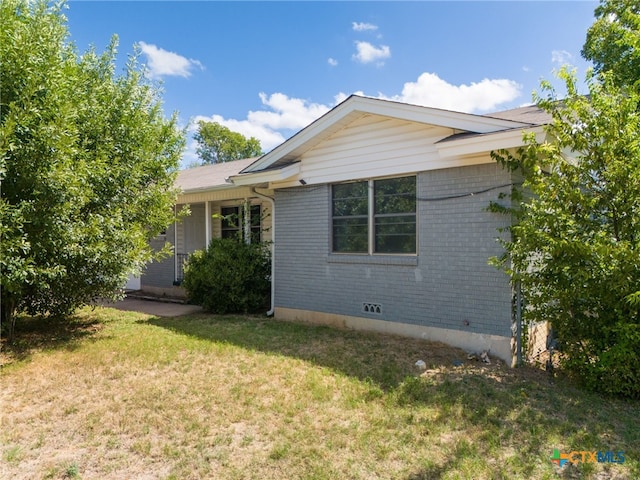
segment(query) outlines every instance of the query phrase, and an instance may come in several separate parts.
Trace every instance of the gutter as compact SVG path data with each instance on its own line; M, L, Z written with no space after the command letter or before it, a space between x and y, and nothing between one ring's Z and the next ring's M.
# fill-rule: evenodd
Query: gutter
M258 193L255 189L255 187L251 187L252 194L261 199L268 201L271 205L272 211L271 210L272 220L272 241L273 245L271 251L271 297L270 301L271 307L266 313L267 316L273 316L275 311L275 244L276 232L275 228L276 224L275 219L275 200L271 197Z

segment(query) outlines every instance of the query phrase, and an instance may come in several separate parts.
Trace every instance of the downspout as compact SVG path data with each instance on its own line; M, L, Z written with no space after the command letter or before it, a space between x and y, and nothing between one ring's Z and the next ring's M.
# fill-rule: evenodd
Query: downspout
M255 189L255 187L251 187L251 192L258 198L268 201L271 205L272 229L272 238L271 261L271 309L265 314L268 316L273 316L275 311L275 243L276 235L275 224L276 226L275 217L275 200L268 196L258 193Z

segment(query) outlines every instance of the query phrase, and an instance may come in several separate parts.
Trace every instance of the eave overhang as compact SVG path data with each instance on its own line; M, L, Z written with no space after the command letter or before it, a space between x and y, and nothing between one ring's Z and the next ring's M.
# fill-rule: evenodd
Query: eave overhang
M458 138L451 138L442 140L435 144L440 158L460 157L497 150L521 147L525 144L523 137L524 132L530 132L535 134L536 141L542 142L546 139L546 134L544 126L531 126L527 128L517 128L503 131L465 136Z
M299 174L301 169L301 162L297 162L277 168L270 169L253 172L241 173L236 175L230 176L228 180L235 186L251 186L261 184L268 184L272 182L278 182L287 180Z
M230 189L237 187L233 183L229 183L224 185L218 185L206 187L195 188L187 189L183 189L179 190L178 195L186 195L191 194L212 192Z

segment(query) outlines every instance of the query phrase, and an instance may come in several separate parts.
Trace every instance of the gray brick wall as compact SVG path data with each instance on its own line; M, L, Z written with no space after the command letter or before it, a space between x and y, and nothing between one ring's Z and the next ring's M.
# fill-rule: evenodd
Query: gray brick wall
M165 288L173 287L175 265L175 261L173 255L159 262L155 261L147 264L141 278L141 285L144 290L145 286ZM174 227L172 224L167 230L165 235L158 236L150 242L152 248L157 251L163 247L166 241L173 245L174 241Z
M418 256L412 257L339 255L330 253L330 185L294 188L276 192L276 306L338 314L510 337L511 315L511 291L505 274L488 265L488 257L502 253L496 239L500 234L496 228L506 225L507 217L484 211L490 201L497 199L499 192L509 192L508 187L468 197L434 200L438 198L474 192L511 182L509 174L496 165L481 165L430 171L418 174ZM362 313L362 306L365 302L383 305L381 314Z

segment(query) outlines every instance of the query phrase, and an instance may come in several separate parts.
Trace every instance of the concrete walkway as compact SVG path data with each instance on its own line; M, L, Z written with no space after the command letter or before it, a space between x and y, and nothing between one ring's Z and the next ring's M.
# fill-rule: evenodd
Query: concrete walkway
M177 303L149 300L133 298L126 298L119 302L106 304L103 306L126 311L134 311L161 317L173 317L203 312L200 306Z

